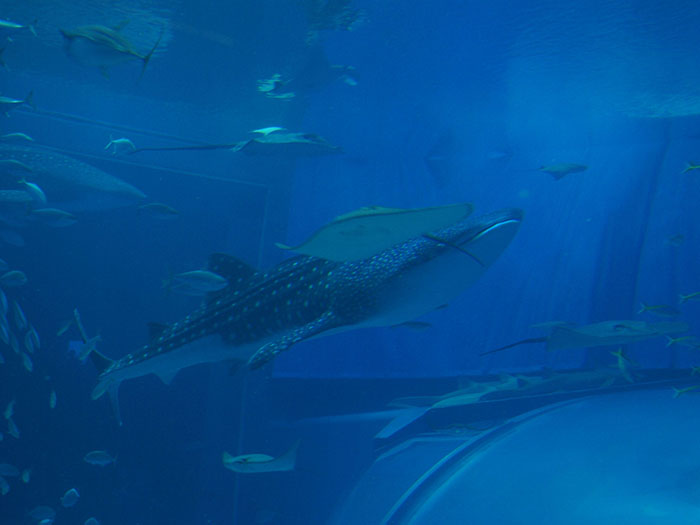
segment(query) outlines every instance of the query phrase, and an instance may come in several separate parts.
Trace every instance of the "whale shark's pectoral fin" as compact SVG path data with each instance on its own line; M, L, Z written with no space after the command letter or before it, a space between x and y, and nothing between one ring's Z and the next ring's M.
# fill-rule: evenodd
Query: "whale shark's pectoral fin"
M303 340L308 339L339 325L337 316L332 312L326 312L319 318L292 331L280 339L266 344L259 348L248 361L248 365L250 369L258 369L273 359L280 353L287 350L293 345Z

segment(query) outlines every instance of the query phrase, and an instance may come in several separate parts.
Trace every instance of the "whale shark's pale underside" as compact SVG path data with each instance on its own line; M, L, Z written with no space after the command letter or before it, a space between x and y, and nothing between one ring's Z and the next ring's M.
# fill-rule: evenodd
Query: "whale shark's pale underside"
M152 334L152 339L137 351L113 361L96 352L89 354L101 373L92 397L96 399L108 390L114 400L121 381L153 373L168 383L180 369L197 364L222 361L247 362L251 369L260 367L295 344L308 339L363 327L377 327L399 325L445 305L481 276L509 244L518 230L522 217L520 210L506 209L475 218L468 218L444 228L402 242L365 259L347 262L336 262L310 256L299 256L286 260L267 272L260 272L229 255L215 254L210 257L210 270L229 279L229 286L209 298L204 305L183 319Z

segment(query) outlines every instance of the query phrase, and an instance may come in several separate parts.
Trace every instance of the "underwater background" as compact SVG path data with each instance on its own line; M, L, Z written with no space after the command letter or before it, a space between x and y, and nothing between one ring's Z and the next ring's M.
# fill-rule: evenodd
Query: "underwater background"
M21 474L0 466L9 488L0 498L0 523L114 524L507 523L696 523L700 517L700 455L693 440L698 430L694 393L700 356L700 270L700 68L696 67L700 5L689 1L557 1L429 2L337 0L119 1L0 0L0 110L0 169L3 191L19 191L38 169L11 161L22 147L80 161L66 172L72 196L68 228L43 221L15 193L0 195L0 258L28 279L24 285L0 277L10 307L5 320L21 347L31 325L42 341L33 353L0 343L1 464L15 466ZM120 389L121 427L106 398L90 400L99 374L91 362L77 358L83 343L75 325L65 328L77 308L88 336L99 336L98 351L114 359L135 351L149 340L148 322L175 323L197 308L204 298L170 291L172 275L206 267L210 253L229 253L264 271L290 256L274 243L297 245L335 217L362 207L420 208L471 202L477 215L508 207L525 211L520 231L492 267L457 299L408 326L361 329L301 342L261 370L240 372L223 363L185 367L167 387L154 374L123 382ZM588 325L611 320L686 324L683 333L650 331L648 338L553 350L533 343L481 356L516 341L547 336L540 323ZM206 147L251 140L268 126L320 137L343 153L246 155L244 151ZM123 58L113 65L80 63L67 32L97 25L121 36L106 46ZM299 440L294 470L240 474L222 466L222 453L282 456ZM90 165L140 190L147 197L122 201L104 188L71 187L82 166ZM83 458L92 450L107 451L115 462L98 467ZM469 399L435 407L448 394L476 386ZM17 330L14 304L20 305L29 324ZM128 138L135 148L105 147L118 138ZM81 496L68 506L60 500L74 487ZM50 180L38 183L54 208ZM206 149L157 150L193 146Z

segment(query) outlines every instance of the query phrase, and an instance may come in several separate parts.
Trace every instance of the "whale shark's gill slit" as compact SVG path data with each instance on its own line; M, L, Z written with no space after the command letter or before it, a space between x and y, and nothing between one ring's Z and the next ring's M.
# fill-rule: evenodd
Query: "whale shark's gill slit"
M481 260L471 253L456 244L452 242L433 235L429 233L424 233L422 236L425 238L447 246L452 248L463 253L474 260L478 264L482 267L487 267Z

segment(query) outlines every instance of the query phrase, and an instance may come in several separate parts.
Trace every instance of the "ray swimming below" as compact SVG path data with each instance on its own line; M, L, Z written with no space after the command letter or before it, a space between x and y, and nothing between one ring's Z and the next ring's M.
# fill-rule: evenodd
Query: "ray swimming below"
M167 385L180 369L202 363L225 361L246 362L251 369L259 368L295 344L308 339L363 327L379 327L399 325L445 305L478 279L506 248L517 232L522 219L521 210L505 209L475 218L468 218L444 228L405 241L359 261L335 262L311 256L299 256L286 260L267 272L259 272L245 263L225 254L212 254L208 269L227 279L229 285L221 291L212 293L204 305L180 321L167 326L153 325L151 341L139 350L114 361L95 351L89 354L101 374L92 395L95 400L108 391L115 404L119 385L122 381L152 373L158 375Z

